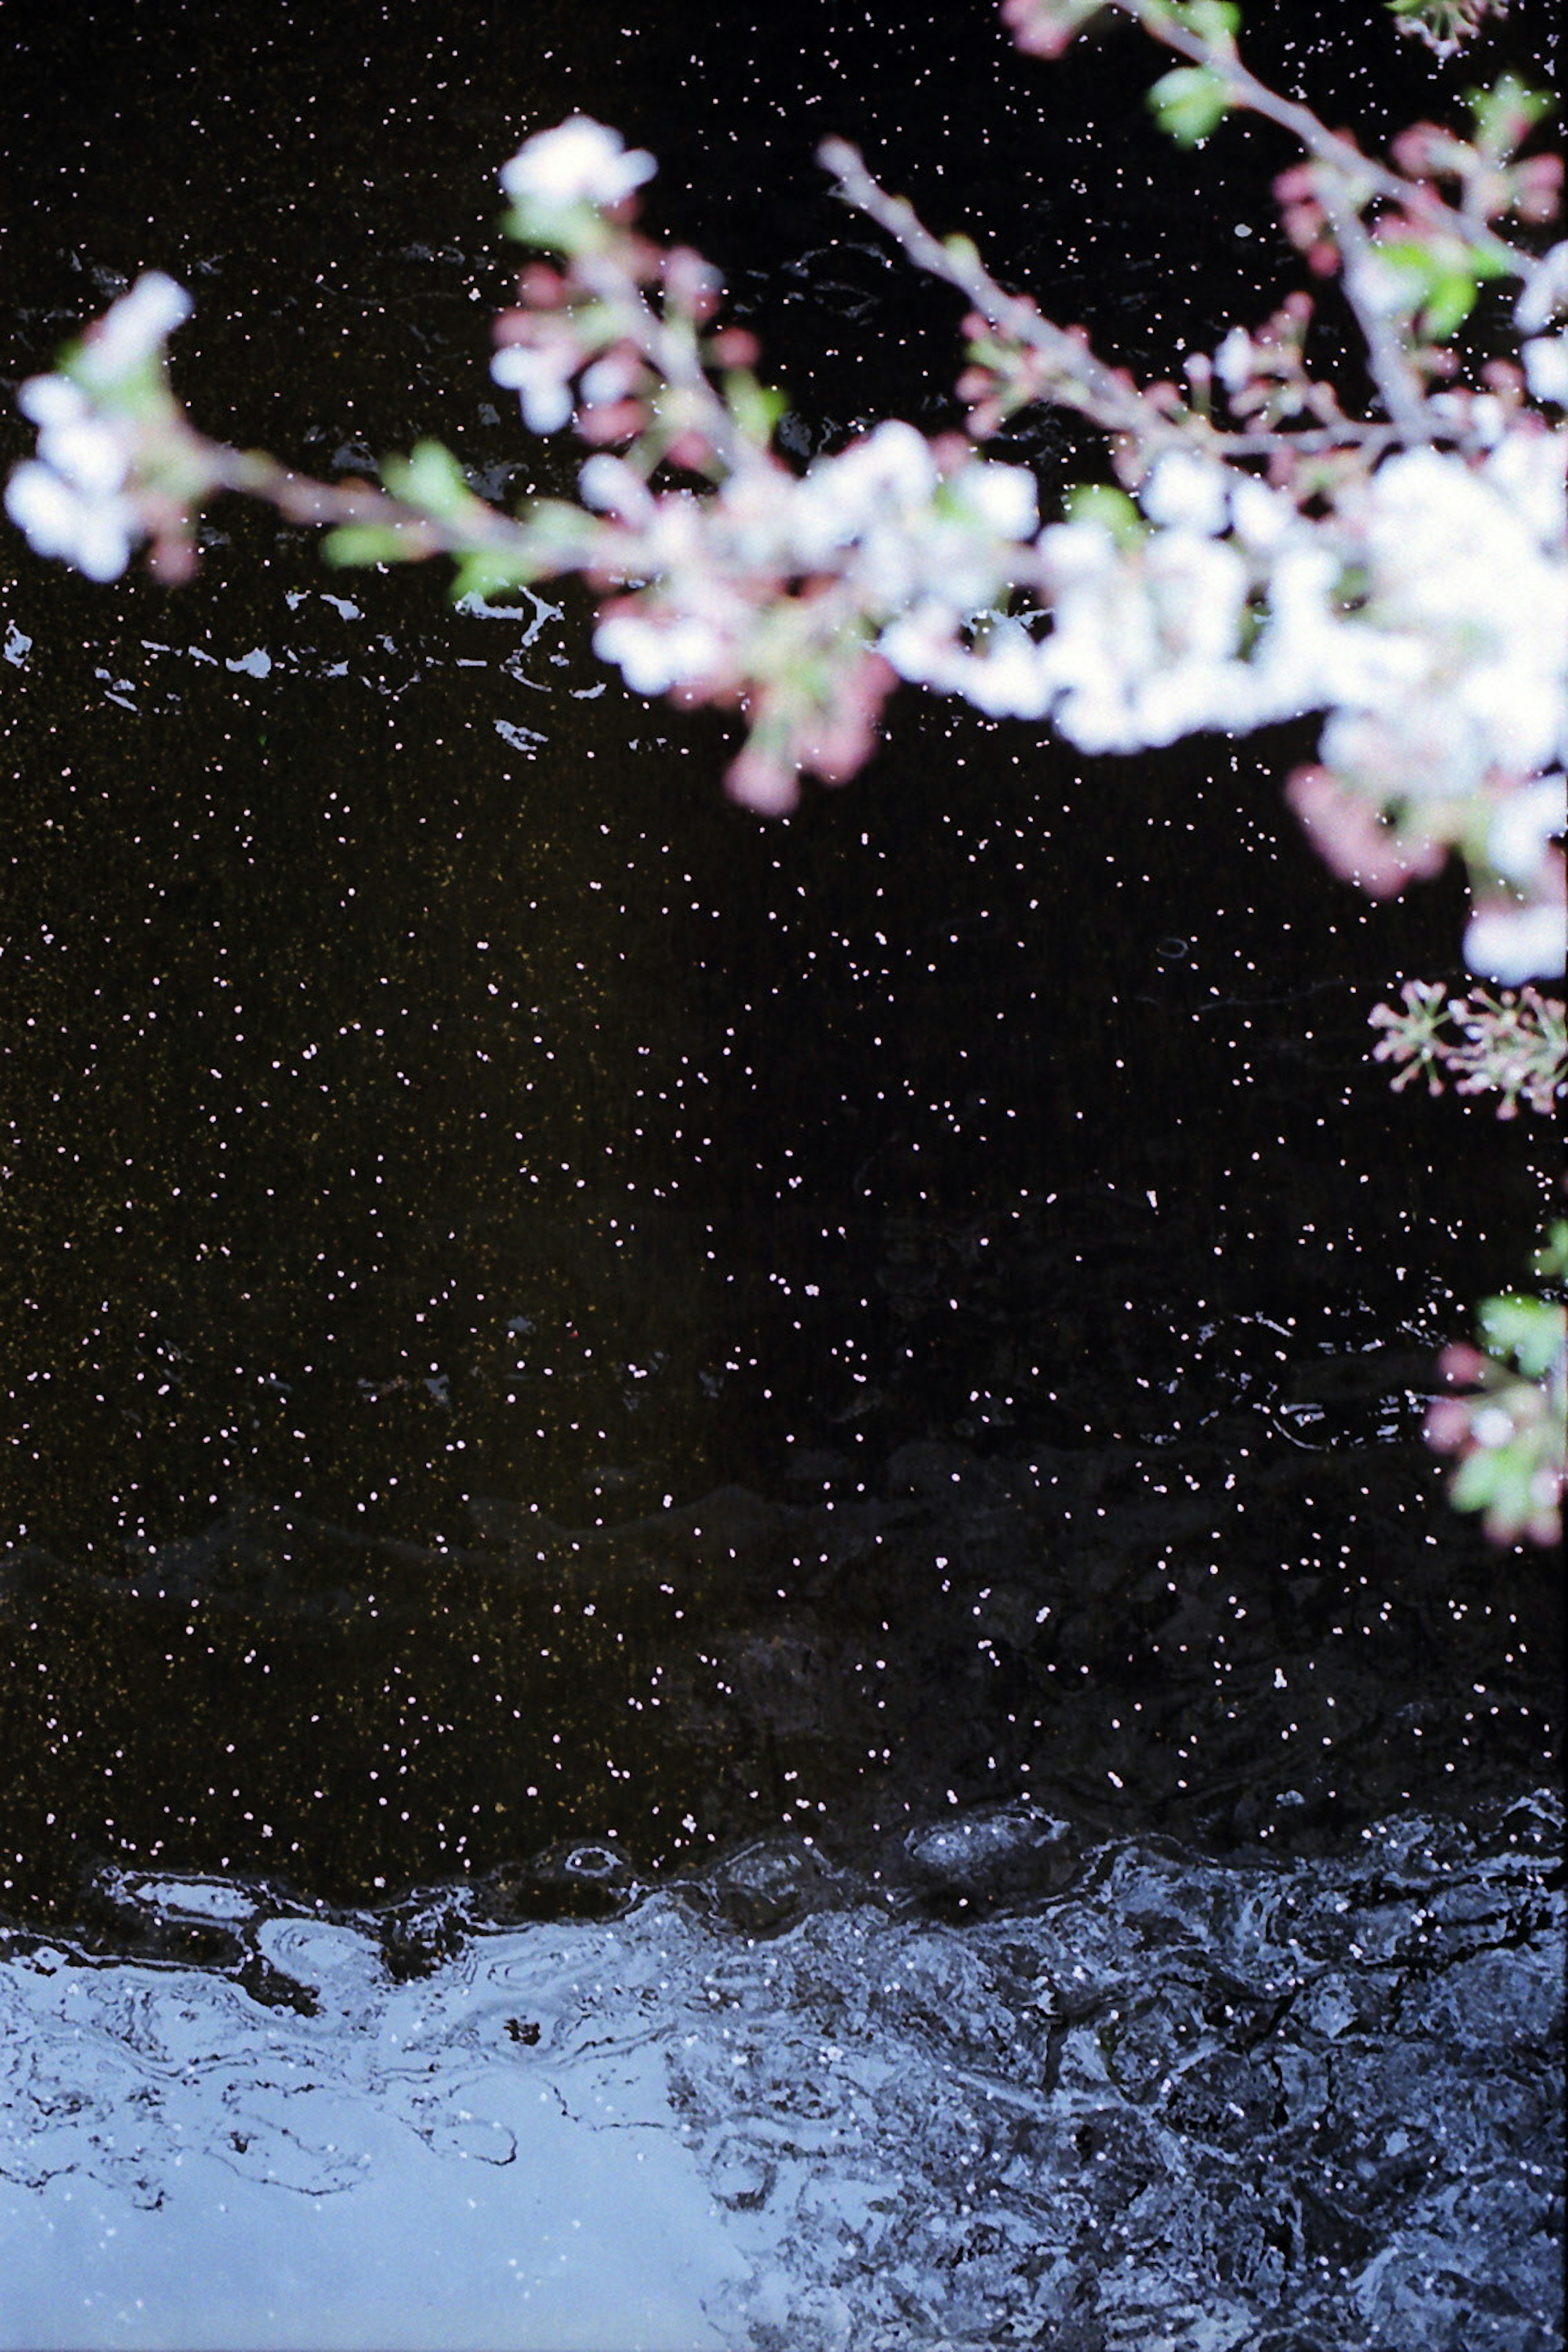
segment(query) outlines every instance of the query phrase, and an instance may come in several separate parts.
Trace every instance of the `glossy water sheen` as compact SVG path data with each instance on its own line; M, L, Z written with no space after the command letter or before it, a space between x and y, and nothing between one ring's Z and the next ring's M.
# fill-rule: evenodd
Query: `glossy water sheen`
M14 2148L0 2168L0 2236L13 2339L33 2345L408 2346L844 2347L1047 2343L1074 2352L1490 2346L1548 2352L1560 2205L1551 2066L1561 2026L1562 1890L1551 1891L1561 1808L1543 1799L1467 1833L1415 1814L1373 1825L1336 1861L1214 1867L1158 1841L1092 1848L1052 1898L996 1904L1032 1823L966 1816L916 1859L926 1895L826 1868L807 1844L760 1845L596 1927L494 1925L500 1888L437 1899L380 1921L306 1916L216 1883L121 1879L104 1886L127 1934L163 1941L163 1960L103 1969L71 1945L17 1942L0 1958L1 2107ZM959 1929L931 1910L937 1884L991 1904L984 1922ZM176 1958L182 1940L207 1942L205 1969ZM602 1858L586 1849L562 1861L592 1879Z
M1417 1434L1435 1345L1515 1274L1546 1191L1546 1160L1523 1122L1393 1100L1365 1060L1368 1007L1404 972L1450 970L1457 908L1441 888L1373 910L1323 880L1279 804L1310 732L1143 761L1082 763L1026 731L916 705L871 772L763 827L721 804L719 726L674 719L627 696L588 660L577 599L447 610L433 579L325 574L300 536L224 509L214 516L202 583L94 589L33 562L12 538L0 616L0 1906L17 1923L5 1997L42 2003L50 2132L65 2133L58 2179L37 2191L99 2302L98 2327L137 2277L152 2283L129 2342L353 2340L331 2282L352 2243L370 2291L408 2259L402 2200L467 2229L398 2067L377 2072L367 2036L402 2031L376 1939L403 1940L458 2038L479 2027L498 1952L533 1987L597 1979L636 1989L651 2103L635 2189L622 2137L566 2137L488 2167L477 2211L528 2179L562 2227L582 2221L606 2299L587 2335L760 2344L980 2341L986 2300L1064 2347L1535 2345L1552 2323L1553 2274L1520 2169L1550 2151L1535 1910L1487 1964L1530 2032L1517 2060L1524 2107L1475 2052L1423 2090L1423 2150L1484 2144L1510 2217L1500 2235L1430 2163L1403 2170L1349 2096L1321 2090L1326 2025L1263 2118L1252 2074L1168 2159L1193 2188L1175 2250L1144 2182L1161 2096L1071 2074L1095 2037L1049 2023L1014 1989L964 2032L1007 2089L968 2218L962 2135L922 2152L929 2031L876 1993L921 1963L969 2016L1005 1935L1054 1984L1063 1931L1110 1905L1122 1941L1089 1972L1166 1975L1139 1938L1173 1904L1252 1926L1204 1929L1252 2001L1287 1970L1259 1887L1314 1916L1364 1882L1366 1841L1436 1825L1443 1883L1507 1908L1508 1809L1554 1770L1561 1596L1536 1559L1495 1557L1444 1507ZM443 432L491 488L561 483L567 464L491 405L487 311L507 298L492 172L523 133L578 106L620 123L667 159L655 206L718 254L787 375L803 451L889 405L934 425L955 349L942 299L916 288L819 196L813 140L849 132L942 226L975 220L1000 263L1144 364L1270 298L1288 264L1236 225L1279 158L1241 148L1194 194L1147 145L1123 51L1067 68L1042 119L1043 70L1011 59L979 1L851 38L839 12L404 9L262 32L206 10L156 41L134 22L66 50L47 22L18 45L6 229L12 381L45 363L57 338L141 268L182 275L199 299L178 373L199 416L323 469ZM262 2163L236 2193L247 2241L297 2231L292 2336L263 2318L267 2270L216 2218L224 2105L308 2078L375 2188L278 2207ZM421 2270L424 2343L490 2339L496 2290L564 2327L542 2221ZM206 2152L163 2203L73 2123L138 2083L174 2084ZM0 2341L86 2341L19 2201ZM1338 103L1374 118L1436 104L1428 68L1280 61L1344 74ZM798 2080L816 2118L774 2159L768 2103L728 2096L749 2068ZM535 2047L484 2049L471 2078L489 2149ZM1369 2068L1405 2064L1403 2010L1356 2011ZM1124 2166L1070 2139L1083 2099L1110 2101ZM25 2185L38 2111L14 2103L5 2176ZM1132 2234L1112 2263L1093 2179L1131 2201ZM1056 431L1023 435L1048 490L1077 462ZM427 2078L447 2132L469 2061L448 2054ZM286 1988L331 1961L319 2018L299 2020ZM899 2181L884 2206L855 2169L873 2139ZM1199 2221L1237 2165L1236 2234ZM792 1853L839 1890L825 1908L794 1886ZM73 1955L46 1984L28 1938Z

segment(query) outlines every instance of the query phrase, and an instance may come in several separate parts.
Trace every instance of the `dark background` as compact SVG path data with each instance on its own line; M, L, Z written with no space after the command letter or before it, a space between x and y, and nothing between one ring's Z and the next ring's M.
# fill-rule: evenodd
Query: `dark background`
M306 536L227 505L212 514L197 584L92 586L4 540L0 1343L5 1901L64 1905L102 1857L284 1873L324 1896L517 1861L566 1832L616 1833L649 1862L792 1815L801 1786L850 1843L891 1811L1048 1785L1058 1806L1225 1839L1279 1833L1275 1791L1324 1836L1402 1797L1478 1802L1545 1769L1557 1666L1550 1570L1453 1522L1417 1431L1434 1348L1521 1268L1546 1189L1538 1139L1455 1101L1395 1100L1367 1060L1366 1012L1406 973L1455 977L1461 900L1451 880L1373 909L1322 873L1278 789L1313 730L1106 762L905 696L870 771L773 826L724 805L725 728L645 706L593 666L582 598L540 627L450 614L434 576L328 575ZM982 0L926 18L862 7L613 9L591 5L9 13L0 374L8 390L144 268L166 268L196 295L174 377L204 428L330 474L435 432L494 490L568 485L570 447L529 441L488 381L489 316L510 294L495 171L528 132L582 108L659 155L646 213L719 259L812 448L884 412L951 423L958 311L826 196L813 146L837 131L938 229L970 227L998 271L1145 372L1269 309L1297 276L1267 206L1280 144L1231 125L1192 159L1162 147L1142 102L1159 61L1130 35L1080 47L1058 68L1016 57ZM1250 54L1371 138L1544 44L1536 11L1447 68L1358 8L1295 37L1262 11ZM758 1505L733 1546L647 1528L727 1486ZM1094 460L1038 419L1013 436L1050 497Z

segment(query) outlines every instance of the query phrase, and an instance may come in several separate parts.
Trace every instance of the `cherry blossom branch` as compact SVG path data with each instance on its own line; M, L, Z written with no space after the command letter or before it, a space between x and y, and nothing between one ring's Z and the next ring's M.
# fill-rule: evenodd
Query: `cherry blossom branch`
M1373 245L1353 198L1327 173L1320 183L1321 199L1343 257L1342 286L1365 342L1368 368L1386 412L1404 441L1411 446L1433 441L1437 436L1422 377L1393 329L1380 289Z
M1488 1537L1500 1545L1524 1538L1544 1546L1561 1543L1563 1497L1568 1483L1568 1310L1563 1303L1563 1278L1568 1276L1568 1223L1556 1221L1532 1264L1537 1280L1549 1286L1546 1296L1510 1293L1481 1301L1478 1318L1480 1345L1453 1344L1443 1351L1439 1368L1449 1393L1432 1402L1425 1430L1432 1449L1457 1457L1449 1491L1455 1508L1479 1514Z
M1526 275L1534 257L1512 246L1467 213L1451 206L1430 184L1415 189L1410 179L1373 159L1348 135L1331 131L1310 107L1273 90L1242 60L1231 34L1220 31L1218 13L1206 9L1195 26L1168 0L1100 0L1104 6L1134 21L1157 42L1225 81L1233 105L1270 121L1289 132L1313 159L1334 169L1356 197L1358 212L1376 194L1403 206L1417 193L1428 223L1483 249L1516 275Z
M330 482L299 473L262 453L241 451L221 444L203 440L199 446L211 488L244 496L272 508L287 521L306 527L374 528L404 535L409 559L437 555L460 557L480 548L520 559L533 547L536 535L527 526L475 498L459 524L441 519L372 484L355 480Z
M942 241L926 227L909 201L889 194L869 173L859 152L847 142L830 138L818 148L818 160L834 176L839 199L879 225L919 268L964 294L982 319L1040 356L1047 365L1051 398L1112 434L1127 434L1150 449L1192 440L1196 419L1177 416L1095 355L1085 341L1047 318L1028 298L1009 294L990 276L971 241L961 236ZM1347 290L1366 340L1372 371L1391 421L1390 426L1346 425L1314 435L1226 434L1206 423L1201 429L1205 442L1227 457L1269 456L1288 447L1306 453L1354 445L1372 450L1436 438L1418 375L1409 364L1370 289L1373 263L1371 243L1352 209L1346 205L1335 221L1348 260Z
M1479 131L1479 147L1418 124L1395 145L1396 161L1413 165L1415 177L1370 159L1350 137L1330 130L1310 108L1270 89L1241 59L1235 41L1240 11L1226 0L1005 0L1004 13L1022 47L1053 58L1100 11L1130 18L1158 43L1189 62L1157 83L1150 97L1167 131L1184 144L1200 143L1228 111L1251 111L1289 131L1310 160L1277 183L1289 232L1321 272L1343 266L1344 292L1362 332L1369 369L1384 409L1409 446L1447 437L1426 385L1434 360L1399 329L1431 303L1420 254L1447 252L1437 310L1451 305L1459 278L1451 256L1464 254L1469 285L1456 315L1463 317L1479 277L1510 276L1530 281L1540 267L1534 257L1496 234L1489 215L1513 210L1525 218L1546 217L1562 174L1559 158L1542 157L1508 167L1503 159L1540 110L1541 102L1507 77L1489 96L1471 95ZM1438 174L1458 176L1463 200L1453 205L1435 184ZM1363 215L1380 201L1393 209L1369 230Z
M1500 86L1472 144L1419 124L1395 144L1420 177L1390 176L1237 65L1225 0L1007 0L1007 16L1056 47L1107 4L1199 60L1155 87L1168 129L1194 140L1241 101L1306 134L1310 158L1278 184L1289 232L1315 268L1343 268L1386 421L1347 417L1334 386L1307 373L1310 298L1293 291L1268 320L1186 361L1188 389L1144 388L989 275L968 239L940 240L838 141L821 150L841 196L970 302L969 433L931 437L889 420L796 469L774 443L784 397L756 382L752 336L716 322L721 284L701 257L637 232L636 195L654 160L582 116L534 135L503 170L512 234L532 249L490 368L537 434L571 427L586 450L573 498L503 513L472 490L456 457L434 441L383 466L383 482L321 482L198 435L168 384L165 345L191 300L158 273L142 279L18 397L39 444L7 483L5 507L37 550L110 582L144 541L163 578L189 577L202 505L224 489L266 501L292 523L330 526L329 559L370 564L449 556L462 594L575 572L600 600L594 647L636 693L737 710L745 730L726 785L752 809L791 810L805 775L844 782L874 751L883 703L900 678L1057 732L1086 753L1131 752L1321 713L1320 762L1291 776L1285 795L1328 864L1367 894L1386 896L1459 854L1471 882L1464 958L1478 975L1518 984L1564 963L1563 759L1568 741L1565 437L1549 413L1568 404L1568 243L1521 263L1520 361L1428 391L1456 362L1440 346L1473 300L1488 217L1548 218L1556 190L1540 158L1508 163L1534 100ZM1542 1107L1561 1084L1563 1007L1537 994L1463 1001L1407 982L1403 1011L1374 1015L1399 1073ZM1513 1318L1512 1358L1438 1423L1491 1528L1541 1532L1555 1514L1538 1328ZM1040 399L1074 410L1107 436L1121 488L1079 488L1044 521L1034 475L982 446L1005 417ZM1458 176L1470 211L1456 260L1431 174ZM1362 213L1394 192L1394 242Z
M1125 372L1112 369L1093 353L1086 340L1053 323L1028 298L1009 294L989 275L971 240L960 236L942 241L926 227L907 200L889 194L870 174L858 149L837 137L823 142L817 152L818 162L834 176L839 199L879 225L919 268L962 291L984 320L1041 356L1050 373L1052 397L1111 434L1127 434L1158 446L1187 436L1149 394L1139 392Z

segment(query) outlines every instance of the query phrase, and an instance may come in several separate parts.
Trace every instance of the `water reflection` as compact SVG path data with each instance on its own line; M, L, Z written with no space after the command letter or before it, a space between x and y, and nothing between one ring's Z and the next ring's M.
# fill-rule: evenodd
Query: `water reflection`
M1150 2344L1548 2343L1552 1934L1536 1851L1556 1830L1485 1811L1552 1769L1561 1633L1557 1586L1449 1522L1415 1433L1431 1351L1476 1294L1513 1278L1545 1181L1531 1143L1455 1104L1394 1104L1365 1063L1365 1011L1396 971L1443 970L1455 922L1438 892L1372 910L1325 883L1278 804L1290 740L1089 766L976 719L903 707L873 772L767 829L718 803L719 732L644 707L586 665L580 608L444 612L426 579L326 577L300 537L223 512L197 591L94 590L29 563L5 588L0 1003L0 1619L5 1670L0 2319L11 2342L742 2342L778 2347L975 2339L999 2314L1068 2352ZM933 422L952 322L866 248L842 247L806 158L843 22L644 8L633 27L543 6L518 25L459 5L395 12L366 59L353 13L266 38L207 10L181 43L128 27L109 97L42 45L16 79L16 377L132 270L157 262L201 291L181 379L215 425L340 469L436 429L488 485L567 478L485 402L486 311L507 295L488 175L523 128L583 104L666 154L671 217L742 268L742 304L782 355L803 447L888 404ZM826 95L946 226L950 193L1154 366L1223 305L1238 265L1122 167L1142 116L1124 92L1079 142L1009 59L985 18L879 34Z
M504 1926L506 1889L449 1890L394 1914L338 1917L293 1910L263 1887L111 1876L99 1889L118 1937L160 1956L104 1969L81 1945L13 1938L0 1954L0 2305L8 2341L44 2346L593 2346L605 2352L1043 2341L1099 2352L1162 2341L1221 2347L1493 2343L1503 2352L1548 2352L1561 2322L1552 2053L1561 2021L1560 1807L1542 1796L1466 1832L1415 1814L1367 1825L1348 1858L1218 1869L1164 1842L1110 1843L1075 1857L1057 1895L1017 1904L1016 1861L1036 1841L1025 1818L967 1817L900 1872L896 1843L875 1877L827 1868L808 1839L766 1843L652 1897L627 1885L604 1925ZM962 1929L942 1917L942 1877L978 1914Z

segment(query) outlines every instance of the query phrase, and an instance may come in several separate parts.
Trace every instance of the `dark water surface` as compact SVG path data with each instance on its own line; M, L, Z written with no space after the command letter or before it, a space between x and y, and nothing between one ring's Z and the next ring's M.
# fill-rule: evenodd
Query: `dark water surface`
M1110 762L907 699L868 774L769 826L722 804L723 730L642 704L591 664L581 599L453 613L434 578L325 573L305 536L219 509L196 587L89 586L4 543L0 1666L0 2003L37 2065L5 2083L0 2342L864 2345L1550 2347L1555 2340L1556 1879L1560 1591L1541 1559L1499 1556L1447 1515L1418 1430L1436 1346L1520 1268L1550 1173L1537 1138L1454 1102L1395 1101L1366 1063L1366 1012L1403 974L1454 971L1454 893L1371 909L1323 877L1282 811L1277 782L1310 731ZM201 424L329 472L435 430L492 490L566 483L570 453L528 440L490 395L487 318L508 296L493 172L528 131L585 107L661 154L649 209L716 253L790 388L803 451L888 408L935 425L953 371L955 317L823 199L810 149L826 129L1144 366L1266 307L1291 269L1261 225L1266 145L1170 164L1144 136L1132 50L1089 52L1055 77L1013 58L979 0L910 29L842 9L608 11L592 6L124 16L26 25L5 165L8 387L142 268L168 268L197 294L176 373ZM1359 47L1298 61L1367 126L1436 108L1444 79L1359 16ZM376 2061L409 2010L444 2021L427 2059ZM1082 460L1038 427L1019 438L1048 488Z

